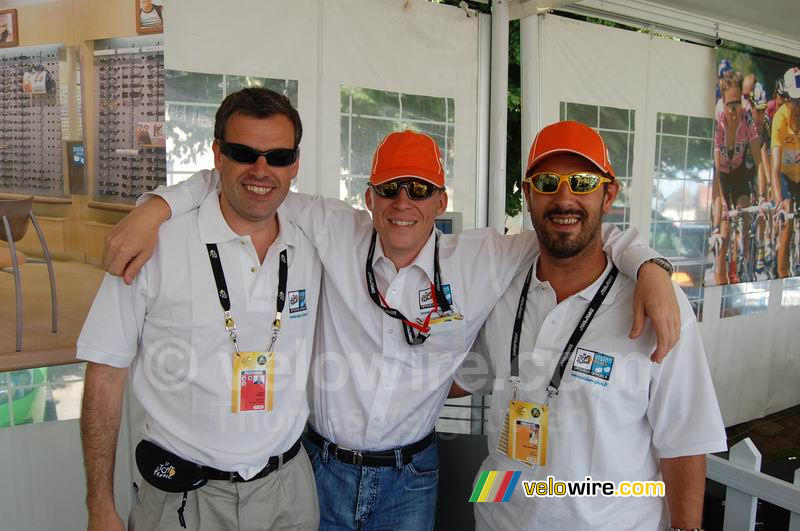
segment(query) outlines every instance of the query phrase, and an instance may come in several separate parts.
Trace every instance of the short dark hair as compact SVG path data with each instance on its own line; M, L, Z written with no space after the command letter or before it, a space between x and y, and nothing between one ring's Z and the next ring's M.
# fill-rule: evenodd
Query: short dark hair
M298 147L302 137L302 124L299 114L286 96L266 88L254 87L243 89L228 95L223 101L216 113L214 131L214 137L218 140L224 140L225 127L229 118L237 113L256 118L266 118L276 115L286 116L292 123L294 128L294 148Z

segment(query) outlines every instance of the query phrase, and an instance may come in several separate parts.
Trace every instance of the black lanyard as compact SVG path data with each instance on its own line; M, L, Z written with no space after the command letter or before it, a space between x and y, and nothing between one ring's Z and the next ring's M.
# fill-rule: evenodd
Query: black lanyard
M216 244L206 244L220 303L224 311L225 321L225 328L231 338L237 353L239 352L237 341L236 326L230 310L231 306L229 295L218 249ZM287 250L285 249L279 254L279 276L275 318L272 324L272 336L271 343L267 351L272 351L281 327L281 315L285 305L288 270Z
M434 281L431 287L434 308L427 316L424 323L420 325L407 319L401 312L388 306L379 291L372 265L377 239L377 232L373 229L372 237L366 263L366 281L371 300L388 315L393 318L401 320L406 341L410 346L417 346L423 344L428 337L430 329L428 325L432 313L441 306L441 313L451 312L451 307L442 287L439 261L438 256L438 232L435 237L434 264Z
M553 396L558 395L558 390L568 361L616 279L618 272L617 266L612 264L612 268L600 286L570 337L562 352L558 365L554 371L547 389L547 404ZM534 268L535 260L528 273L523 286L516 314L510 349L511 380L514 385L514 395L516 391L519 381L519 348L523 319L529 290Z

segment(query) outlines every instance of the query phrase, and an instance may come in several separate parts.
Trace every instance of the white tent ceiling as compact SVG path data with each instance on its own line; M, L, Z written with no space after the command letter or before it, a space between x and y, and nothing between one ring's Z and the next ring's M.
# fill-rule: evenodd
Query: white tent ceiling
M650 0L656 4L693 13L720 21L748 28L755 31L767 33L787 39L796 41L800 41L800 4L795 0L772 0L756 2L745 0Z
M715 34L715 27L719 27L719 35L726 40L748 44L793 55L800 55L800 27L798 23L798 0L770 0L757 3L749 0L580 0L576 2L568 0L511 0L512 18L521 18L552 9L559 9L591 16L596 16L644 27L651 24L656 27L675 29L676 36L692 39L700 34L713 45Z

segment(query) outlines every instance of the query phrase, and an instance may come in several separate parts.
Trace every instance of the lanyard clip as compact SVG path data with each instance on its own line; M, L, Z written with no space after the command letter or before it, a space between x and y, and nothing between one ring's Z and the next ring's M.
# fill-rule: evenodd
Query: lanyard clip
M509 379L510 383L512 384L513 394L512 400L516 400L517 396L517 393L521 380L519 376L510 376Z
M275 319L272 324L273 332L274 330L277 334L277 331L279 331L281 327L281 322L282 312L278 311L276 314Z
M558 389L552 385L548 385L547 390L546 389L547 395L545 401L545 405L548 406L552 398L558 394Z
M230 333L231 332L236 329L235 321L234 320L230 311L225 311L224 313L225 323L225 327L226 331Z
M234 346L236 354L238 355L240 351L239 350L237 340L237 336L234 331L230 330L230 337Z

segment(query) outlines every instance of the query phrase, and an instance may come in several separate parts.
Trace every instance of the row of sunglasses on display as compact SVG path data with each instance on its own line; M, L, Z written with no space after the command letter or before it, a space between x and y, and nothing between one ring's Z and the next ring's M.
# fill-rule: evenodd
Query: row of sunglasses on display
M95 56L95 73L99 97L99 107L97 127L98 133L96 199L105 202L133 203L140 194L166 183L166 162L164 124L164 68L163 53L160 49Z
M30 195L64 196L62 154L61 109L58 94L58 58L55 53L25 54L0 56L0 191Z

